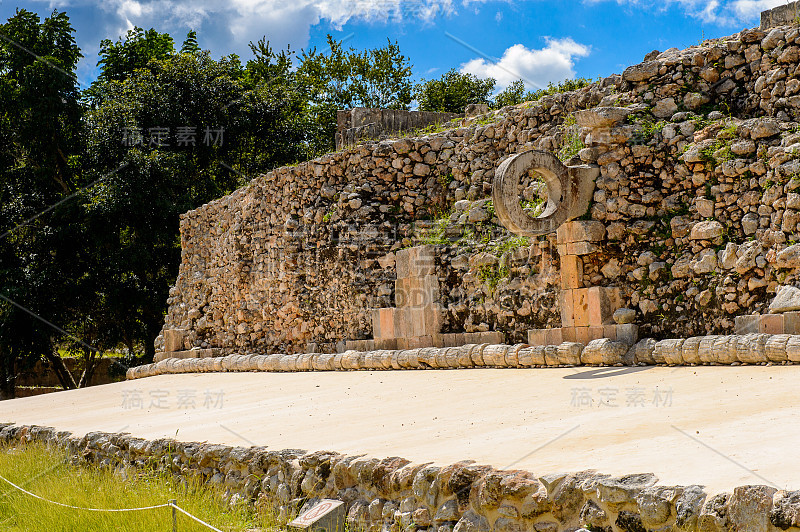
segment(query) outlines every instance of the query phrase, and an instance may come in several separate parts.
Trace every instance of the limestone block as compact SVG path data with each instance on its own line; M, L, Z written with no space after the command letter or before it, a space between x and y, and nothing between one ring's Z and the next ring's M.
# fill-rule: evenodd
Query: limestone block
M740 362L750 364L758 364L768 361L765 345L770 335L764 334L752 333L738 337L737 348L737 357Z
M701 361L698 352L702 337L690 337L683 342L682 349L682 358L685 364L699 364Z
M577 220L564 223L559 228L557 232L558 243L562 244L577 242L601 242L605 236L605 227L601 222L590 220Z
M518 360L519 351L523 348L528 346L528 344L515 344L509 348L506 352L505 357L505 366L515 368L522 367Z
M788 360L786 348L790 335L786 334L780 334L776 335L773 335L767 338L765 345L765 353L768 360L772 362L780 363Z
M738 361L738 343L740 336L738 335L730 335L726 336L719 336L714 342L712 351L713 353L713 362L717 364L730 364Z
M165 352L172 352L184 350L184 342L186 331L183 329L166 329L164 332L164 348Z
M505 367L505 354L510 346L501 344L497 344L495 345L490 345L484 348L483 355L484 365L488 367Z
M576 327L589 327L589 288L571 290L572 294L572 302L573 324Z
M623 344L606 339L591 340L583 350L580 356L581 363L589 365L612 365L621 363L624 356L628 350L628 346Z
M652 365L656 363L653 357L653 352L655 348L656 342L653 338L644 338L636 343L636 344L629 349L628 357L633 364L639 364Z
M478 333L478 336L474 343L500 344L505 342L505 334L500 331L488 331L484 332Z
M395 324L394 319L395 308L381 308L372 311L373 336L374 339L384 339L395 338L396 336L394 328Z
M791 335L786 345L786 349L787 357L790 362L796 363L800 362L800 336L796 335Z
M397 275L398 279L431 275L435 274L435 250L434 246L427 245L423 246L417 246L397 251L395 255Z
M790 311L782 314L784 322L784 329L781 333L793 335L796 334L800 334L800 312Z
M566 289L579 288L583 287L583 262L581 258L575 255L561 255L560 259L561 269L561 285L562 289Z
M702 337L698 349L698 356L703 364L711 364L717 361L714 349L715 342L721 337L717 335L707 335L709 336Z
M620 289L615 287L592 287L587 289L587 296L589 325L602 325L612 323L614 313L621 305L621 300Z
M684 342L684 339L668 339L657 342L653 353L653 360L658 364L679 365L683 363L682 352L682 346Z
M734 321L735 325L735 334L741 334L755 333L759 332L760 324L760 320L759 322L760 315L744 315L740 316L736 316Z
M616 341L622 343L629 345L634 345L638 340L638 325L630 323L628 324L617 324L612 326L616 333Z
M485 365L483 354L485 348L491 344L485 343L479 344L474 348L470 351L470 356L473 366L478 367L484 367Z
M775 298L770 304L769 309L770 313L781 313L800 310L800 289L793 286L782 286L777 289Z
M473 366L471 355L472 350L478 346L475 344L465 344L458 347L458 353L457 357L458 361L458 367L467 368Z
M438 277L431 275L426 276L397 279L395 282L395 302L397 307L424 307L435 303L439 301L439 286Z
M560 365L569 365L576 366L581 364L581 354L585 345L583 344L575 342L564 342L558 345L557 352L558 360Z
M545 345L542 350L543 351L544 363L547 366L559 366L558 345Z

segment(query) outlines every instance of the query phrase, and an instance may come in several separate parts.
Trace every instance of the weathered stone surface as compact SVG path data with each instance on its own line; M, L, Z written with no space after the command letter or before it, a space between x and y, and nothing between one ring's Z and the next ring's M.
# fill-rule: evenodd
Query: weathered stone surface
M724 233L724 228L720 222L713 220L709 221L702 221L697 223L692 226L690 238L693 240L712 240L720 236Z
M800 310L800 289L793 286L781 286L777 289L775 297L769 306L769 311L772 313L782 313Z

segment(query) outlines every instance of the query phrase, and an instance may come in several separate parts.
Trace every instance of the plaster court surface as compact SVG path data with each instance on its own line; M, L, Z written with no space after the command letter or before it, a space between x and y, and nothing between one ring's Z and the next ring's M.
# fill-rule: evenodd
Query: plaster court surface
M371 455L378 458L401 456L418 463L447 464L468 459L500 468L525 469L537 475L593 469L614 475L655 472L661 484L704 484L710 494L747 484L764 484L799 489L797 451L800 440L800 407L796 383L800 382L800 366L681 367L434 370L418 371L287 373L221 373L168 375L0 402L0 421L48 426L82 435L89 431L126 432L148 439L163 437L243 446L262 445L274 450L296 448Z

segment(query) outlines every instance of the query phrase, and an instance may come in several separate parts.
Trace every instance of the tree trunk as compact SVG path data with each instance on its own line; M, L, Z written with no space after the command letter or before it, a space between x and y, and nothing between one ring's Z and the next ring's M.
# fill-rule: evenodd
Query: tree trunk
M84 368L78 383L78 388L84 388L88 386L92 378L99 363L100 357L98 357L96 351L83 348Z
M47 359L51 364L61 384L64 389L76 389L78 386L73 376L66 367L61 357L56 353L46 353L45 355Z
M0 399L13 399L15 396L15 366L13 357L9 351L10 350L4 350L0 344Z

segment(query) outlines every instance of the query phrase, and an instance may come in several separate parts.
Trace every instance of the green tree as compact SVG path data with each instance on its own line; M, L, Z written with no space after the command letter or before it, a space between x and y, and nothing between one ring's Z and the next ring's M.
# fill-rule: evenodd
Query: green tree
M496 97L494 105L495 108L500 108L511 105L517 105L526 101L526 94L524 82L521 79L513 82L504 90L499 93Z
M180 53L196 54L202 51L197 41L197 32L193 30L188 32L186 38L181 46Z
M312 132L311 151L316 153L333 150L336 128L336 111L357 107L407 109L411 103L412 85L410 80L411 70L409 59L402 54L396 42L388 41L386 46L359 52L353 49L346 50L328 34L329 52L320 54L315 47L301 54L296 74L298 89L304 92L304 98L308 103L309 127Z
M71 298L80 275L80 257L73 234L76 228L63 221L67 213L76 206L67 200L81 187L76 155L81 151L81 114L75 69L81 54L73 36L73 29L66 14L55 11L42 21L37 14L20 9L0 27L0 162L0 324L0 378L3 397L13 396L15 374L18 369L30 365L44 354L60 372L65 371L55 347L65 336L43 321L66 324L75 309Z
M135 70L147 67L152 60L163 60L174 54L174 39L168 34L158 32L152 28L146 31L139 27L135 27L127 32L125 40L119 39L116 43L106 38L100 42L99 59L100 72L97 81L102 82L111 80L122 81L132 74Z
M419 110L456 113L462 113L467 105L475 103L490 103L490 98L496 83L493 78L481 79L472 74L459 72L452 68L438 80L430 80L421 82L414 87L414 96L418 103Z
M206 51L198 54L178 54L150 62L148 68L136 70L124 82L110 81L98 85L98 105L88 112L87 166L100 177L107 174L85 203L87 231L92 235L90 251L98 271L96 291L104 295L103 303L120 336L131 349L144 349L146 358L153 358L153 341L162 327L170 285L174 283L180 262L179 217L183 213L230 192L258 174L305 156L306 145L303 124L294 115L304 112L297 91L291 90L289 65L278 58L279 68L269 68L275 58L265 53L253 60L246 69L235 55L215 60Z

